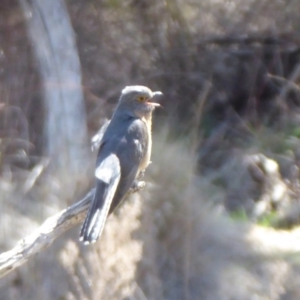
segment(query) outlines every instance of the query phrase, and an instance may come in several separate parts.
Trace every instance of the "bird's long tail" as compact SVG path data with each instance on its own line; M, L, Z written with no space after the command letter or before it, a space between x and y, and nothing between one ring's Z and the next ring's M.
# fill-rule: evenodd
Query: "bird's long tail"
M96 170L95 174L97 178L96 190L89 210L86 218L81 229L80 236L80 240L85 244L93 243L97 241L103 230L108 213L121 176L120 166L118 158L114 155L110 155L103 160L99 165Z

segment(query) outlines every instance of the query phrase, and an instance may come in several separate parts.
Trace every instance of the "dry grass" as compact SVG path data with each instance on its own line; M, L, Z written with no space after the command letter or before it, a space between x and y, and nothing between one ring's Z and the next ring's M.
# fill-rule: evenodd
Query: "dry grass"
M1 282L0 294L3 299L163 299L234 299L239 300L254 299L297 299L300 295L298 284L300 277L299 261L300 249L299 230L288 232L265 229L247 223L233 222L221 213L219 206L212 205L212 198L216 204L224 195L205 180L194 175L194 160L191 154L182 143L168 141L163 132L155 140L153 163L147 172L148 187L141 195L127 201L117 212L109 218L101 241L92 247L83 247L77 242L78 228L65 235L50 248Z

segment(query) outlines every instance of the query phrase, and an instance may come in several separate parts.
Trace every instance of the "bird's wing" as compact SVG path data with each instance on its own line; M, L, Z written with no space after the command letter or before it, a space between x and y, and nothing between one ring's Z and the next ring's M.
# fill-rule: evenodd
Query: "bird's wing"
M93 200L86 218L82 227L80 235L80 239L86 244L93 242L95 242L102 233L107 216L121 176L121 172L119 160L115 154L110 154L101 160L96 168L95 175L97 179L96 188Z
M114 198L109 212L111 213L119 204L125 197L137 176L138 174L140 164L146 152L147 144L147 130L144 123L139 119L134 119L131 123L126 132L125 139L121 142L116 150L116 154L119 159L121 167L121 178Z
M91 147L92 151L94 151L99 150L99 149L101 145L102 139L107 128L110 122L111 121L106 119L104 123L95 135L92 137L91 142Z

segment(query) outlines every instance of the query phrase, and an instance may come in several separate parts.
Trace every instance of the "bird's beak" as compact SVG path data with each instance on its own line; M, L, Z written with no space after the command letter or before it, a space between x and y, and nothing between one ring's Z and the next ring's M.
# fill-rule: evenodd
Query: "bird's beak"
M158 97L163 96L163 93L159 91L156 91L152 93L152 97L151 100L152 100ZM159 103L155 102L149 102L148 100L148 104L149 104L156 107L160 107L161 105Z
M163 93L159 91L156 91L152 93L152 98L159 96L163 96Z

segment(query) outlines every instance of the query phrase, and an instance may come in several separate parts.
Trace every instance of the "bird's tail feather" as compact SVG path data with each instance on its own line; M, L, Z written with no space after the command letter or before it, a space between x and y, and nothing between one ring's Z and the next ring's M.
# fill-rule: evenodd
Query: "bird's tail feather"
M115 156L107 158L109 159L101 163L97 169L95 174L98 179L97 181L95 193L89 210L86 218L81 229L80 236L80 240L85 244L93 243L97 241L103 230L107 216L108 215L112 200L116 191L120 178L120 167L118 159ZM107 170L106 167L109 167L110 172L112 176L108 176L107 172L104 174L102 174L101 170Z

